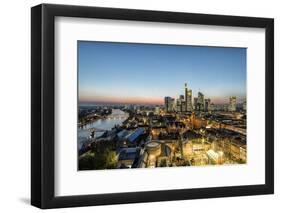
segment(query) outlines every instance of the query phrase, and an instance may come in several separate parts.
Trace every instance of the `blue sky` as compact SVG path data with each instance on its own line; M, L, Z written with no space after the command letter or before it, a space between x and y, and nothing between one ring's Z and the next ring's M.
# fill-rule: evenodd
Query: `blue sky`
M206 98L211 98L212 102L217 103L224 103L228 102L229 96L237 96L238 100L246 97L246 48L230 48L180 45L147 44L125 43L103 42L85 41L78 41L78 66L79 88L79 101L82 103L127 103L162 104L165 95L177 98L180 94L184 94L184 83L186 82L188 86L193 92L193 97L197 96L198 91L202 92Z

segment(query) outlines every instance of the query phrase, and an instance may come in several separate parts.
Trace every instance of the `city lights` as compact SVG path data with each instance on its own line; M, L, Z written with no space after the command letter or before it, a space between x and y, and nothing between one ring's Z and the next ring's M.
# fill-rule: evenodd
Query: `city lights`
M172 167L205 166L243 164L247 163L247 113L246 90L246 48L218 47L163 44L147 44L116 42L86 41L78 41L78 80L78 103L79 107L78 116L78 170L122 169Z
M246 127L246 120L245 101L241 104L237 103L237 98L233 96L229 97L229 102L228 106L222 106L213 104L210 98L205 98L203 92L198 92L198 97L192 98L192 90L188 88L186 82L184 88L185 95L180 95L178 99L167 97L163 97L163 105L110 105L106 106L106 112L104 106L98 106L80 107L79 116L79 133L89 129L91 137L80 137L79 158L79 170L91 169L146 168L188 166L220 165L225 164L242 164L247 162ZM90 156L94 156L92 161L86 161ZM100 161L104 162L99 164L94 161ZM107 122L110 127L106 127Z

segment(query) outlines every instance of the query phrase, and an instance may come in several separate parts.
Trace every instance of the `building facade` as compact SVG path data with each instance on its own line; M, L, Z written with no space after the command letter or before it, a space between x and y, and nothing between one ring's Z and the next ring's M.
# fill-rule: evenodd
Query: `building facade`
M190 113L193 109L192 104L192 90L189 90L187 86L187 83L185 83L185 104L186 108L185 106L186 110L184 111L189 111Z
M204 111L205 107L204 108L205 104L204 99L204 94L200 92L198 92L197 106L197 110L200 111Z
M211 106L211 100L209 99L205 99L205 107L204 105L205 109L206 113L207 112L211 110L210 107L211 109L210 104Z
M174 111L174 98L169 97L165 97L164 99L165 109L166 112L170 112Z
M236 97L235 96L231 96L229 100L229 105L228 110L233 112L236 111Z

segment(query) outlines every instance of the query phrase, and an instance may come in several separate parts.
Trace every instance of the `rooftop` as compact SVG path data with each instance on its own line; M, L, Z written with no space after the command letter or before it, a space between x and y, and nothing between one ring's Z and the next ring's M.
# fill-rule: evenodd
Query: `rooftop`
M128 135L127 139L131 142L134 142L138 137L144 133L145 129L142 127L140 128L138 128L133 132L129 135Z
M134 160L137 156L138 155L140 150L137 148L124 148L120 151L119 156L119 160Z

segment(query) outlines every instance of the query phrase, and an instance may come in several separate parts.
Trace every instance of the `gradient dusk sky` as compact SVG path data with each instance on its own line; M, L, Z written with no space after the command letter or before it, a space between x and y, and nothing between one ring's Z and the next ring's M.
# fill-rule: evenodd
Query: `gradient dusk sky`
M176 98L180 95L184 93L184 84L187 83L189 89L192 89L192 97L197 97L198 91L202 92L206 98L210 98L213 103L228 103L230 96L237 96L238 101L246 99L246 48L233 48L177 45L153 44L122 43L108 42L78 41L78 62L79 100L80 104L118 103L131 104L163 104L165 95Z

